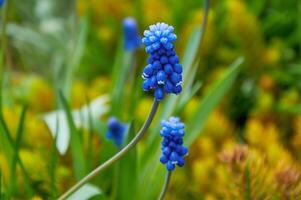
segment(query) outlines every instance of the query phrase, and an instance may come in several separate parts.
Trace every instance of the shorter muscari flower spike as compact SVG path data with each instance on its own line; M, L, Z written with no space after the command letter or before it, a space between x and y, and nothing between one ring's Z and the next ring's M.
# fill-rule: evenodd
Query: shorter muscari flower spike
M161 123L162 128L161 129L160 134L162 138L163 136L163 140L161 143L161 148L162 154L160 158L160 163L165 164L168 171L173 171L176 165L180 167L184 166L185 162L184 158L188 153L188 148L184 146L183 145L183 137L185 134L184 130L185 126L184 123L181 122L179 118L175 117L171 117L167 120L163 120Z
M117 118L113 117L112 117L108 120L107 127L108 125L108 130L106 134L106 138L113 141L116 146L121 147L124 139L125 138L125 134L128 127L128 125L121 123Z
M137 23L135 19L131 17L128 17L123 20L123 27L124 45L124 49L127 50L134 50L138 48L141 44L141 40L140 36L138 32L138 28Z
M4 5L5 1L6 0L0 0L0 8Z
M142 86L144 91L154 90L154 94L155 98L159 101L163 99L165 94L173 93L178 95L182 90L182 66L179 62L179 58L175 52L173 43L177 37L173 32L174 28L164 23L159 23L150 26L149 29L144 32L144 36L142 39L142 43L146 46L145 51L150 55L148 61L148 65L144 69L142 76L145 79Z

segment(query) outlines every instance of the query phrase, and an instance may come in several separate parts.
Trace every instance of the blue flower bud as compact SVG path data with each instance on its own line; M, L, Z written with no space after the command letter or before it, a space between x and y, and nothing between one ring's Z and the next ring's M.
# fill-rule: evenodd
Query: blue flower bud
M173 86L171 82L167 80L165 83L164 88L164 89L166 93L170 93L173 92Z
M138 31L138 29L137 24L135 19L131 17L128 17L123 20L123 26L124 44L124 48L127 50L133 50L137 49L140 45L141 41Z
M168 171L173 171L175 169L175 165L170 161L168 161L166 167Z
M173 87L173 91L175 94L179 94L182 90L182 86L180 85L176 85L178 86Z
M147 79L143 81L143 83L142 87L144 91L149 91L151 89L150 84L150 79Z
M182 76L181 75L174 72L173 74L172 72L171 78L170 78L172 83L175 84L177 84L181 82L182 80Z
M162 100L164 96L164 92L162 88L157 88L155 91L154 95L155 97L158 101Z
M164 85L166 80L166 73L165 75L164 70L163 72L162 70L158 72L157 75L157 83L160 85Z
M182 65L180 64L175 64L174 67L174 71L179 74L181 74L183 70L182 69Z
M125 124L120 123L115 117L111 117L108 121L107 126L108 126L108 130L106 134L106 138L113 141L116 146L121 147L122 144L124 139L125 133L127 129L128 126Z
M160 157L160 161L162 164L166 164L168 161L168 160L167 156L163 155Z
M144 68L143 75L142 74L143 78L148 78L152 76L153 74L153 66L150 64L149 64Z
M171 65L170 64L166 64L165 66L164 64L164 70L167 75L168 73L168 75L173 73L173 69Z

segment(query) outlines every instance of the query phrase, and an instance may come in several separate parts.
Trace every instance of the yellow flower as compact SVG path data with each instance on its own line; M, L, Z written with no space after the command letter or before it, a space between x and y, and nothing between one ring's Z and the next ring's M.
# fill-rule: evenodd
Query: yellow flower
M152 99L148 98L143 98L143 99L139 101L138 105L135 112L138 120L140 121L144 121L145 120L152 105L153 101Z
M103 41L110 42L112 41L114 34L114 32L110 27L102 25L102 26L99 27L97 33L98 38Z
M21 113L21 107L17 105L13 105L12 107L4 107L3 112L5 122L6 122L12 136L15 137L16 135L17 130L19 121L19 117Z
M280 58L280 53L278 49L273 47L269 47L271 48L267 48L264 50L262 58L266 65L275 66L279 62Z
M170 10L164 2L165 1L157 0L150 0L142 2L144 3L143 7L144 7L143 12L146 23L147 24L152 24L159 21L163 21L167 23L169 23L171 20Z
M52 109L53 108L54 98L53 92L51 87L45 80L40 77L36 76L32 76L28 81L28 94L27 98L30 106L31 107L39 111L48 111Z
M0 165L1 175L3 178L5 183L8 179L9 181L9 175L10 171L9 168L9 164L4 154L2 153L0 153Z
M53 141L51 135L48 130L46 125L42 119L42 118L37 115L35 114L37 113L28 112L27 115L24 132L24 143L25 143L29 146L36 149L43 148L50 148Z
M39 196L35 196L30 199L32 200L43 200L43 198Z
M293 127L294 131L294 135L291 141L291 142L293 146L296 150L300 150L301 148L301 116L297 116L294 120Z
M278 137L279 133L277 128L273 123L267 122L269 123L264 123L264 122L256 118L252 118L247 121L246 130L246 138L249 143L253 145L256 145L262 148L266 148L269 144L278 142Z
M185 107L183 114L184 118L189 118L187 117L191 116L192 113L194 113L200 100L197 98L195 97L191 99Z
M30 150L25 149L21 149L19 153L20 153L20 157L28 173L29 173L30 178L36 181L47 180L47 168L46 163L48 163L44 156L40 155L39 152L37 152Z
M81 81L76 81L73 83L72 92L72 108L80 108L83 104L84 106L87 102L86 96L88 95L88 89L86 85Z
M77 2L77 5L76 6L78 15L81 16L85 14L89 8L90 7L89 2L89 0L80 0L75 2Z
M228 118L220 111L218 110L214 110L216 111L212 112L204 128L204 132L206 135L210 135L211 138L212 136L215 140L220 141L225 138L231 136L234 131L234 129Z
M262 37L260 33L258 22L255 15L250 12L247 7L245 1L235 0L227 0L227 5L229 18L228 20L229 24L228 29L229 35L234 41L238 41L241 45L243 50L246 57L246 61L249 67L258 66L262 61L263 41Z
M272 76L271 78L271 76L267 74L263 74L260 78L260 86L262 89L271 91L275 86L275 82L273 78Z

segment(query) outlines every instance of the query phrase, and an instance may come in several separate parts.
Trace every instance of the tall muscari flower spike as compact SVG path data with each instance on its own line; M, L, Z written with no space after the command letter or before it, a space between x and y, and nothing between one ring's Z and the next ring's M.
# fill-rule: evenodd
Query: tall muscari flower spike
M167 170L170 171L174 170L175 166L177 165L180 167L184 166L185 162L184 158L188 153L188 148L184 146L183 145L183 137L185 134L184 130L185 126L184 123L181 122L179 118L175 117L171 117L167 120L163 120L161 123L162 128L161 129L160 134L162 138L163 136L163 140L161 143L161 148L162 154L160 158L161 163L166 165Z
M123 20L123 27L124 45L124 49L127 50L133 50L137 49L140 45L141 43L141 39L139 34L138 29L137 23L135 19L131 17L128 17Z
M125 136L126 131L128 127L127 125L120 122L117 118L113 117L112 117L108 120L107 127L108 125L108 130L106 134L106 138L113 141L116 146L121 147L122 144Z
M165 93L169 94L170 93L179 94L182 90L182 66L179 62L179 59L174 49L173 43L177 38L173 31L174 31L174 28L164 23L159 23L150 26L149 29L144 32L144 36L142 39L142 43L146 46L145 51L150 55L148 61L148 65L144 69L142 76L145 79L142 86L144 91L154 90L154 94L155 98L159 101L163 99Z

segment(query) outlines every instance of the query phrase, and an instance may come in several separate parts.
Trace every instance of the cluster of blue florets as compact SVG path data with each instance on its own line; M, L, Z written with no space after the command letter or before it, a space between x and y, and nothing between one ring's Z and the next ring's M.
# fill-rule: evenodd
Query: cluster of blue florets
M107 127L108 125L108 130L106 134L106 138L113 141L116 146L121 147L125 136L126 131L128 127L128 125L121 123L117 118L113 117L112 117L108 120Z
M154 90L154 94L155 98L159 101L163 99L165 93L169 94L170 93L179 94L182 90L182 66L179 62L179 59L175 52L173 43L177 37L173 32L174 28L164 23L159 23L150 26L149 29L144 32L144 37L142 38L142 42L146 47L146 52L150 55L148 61L148 65L144 69L142 77L145 79L142 86L144 91Z
M161 128L160 134L163 138L161 145L162 154L160 158L161 163L166 165L167 170L170 171L174 170L176 164L180 167L184 166L185 162L184 158L188 153L188 148L184 146L183 145L183 137L185 133L184 130L185 126L184 123L180 122L180 119L175 117L170 117L169 120L164 120L161 122L162 130Z

